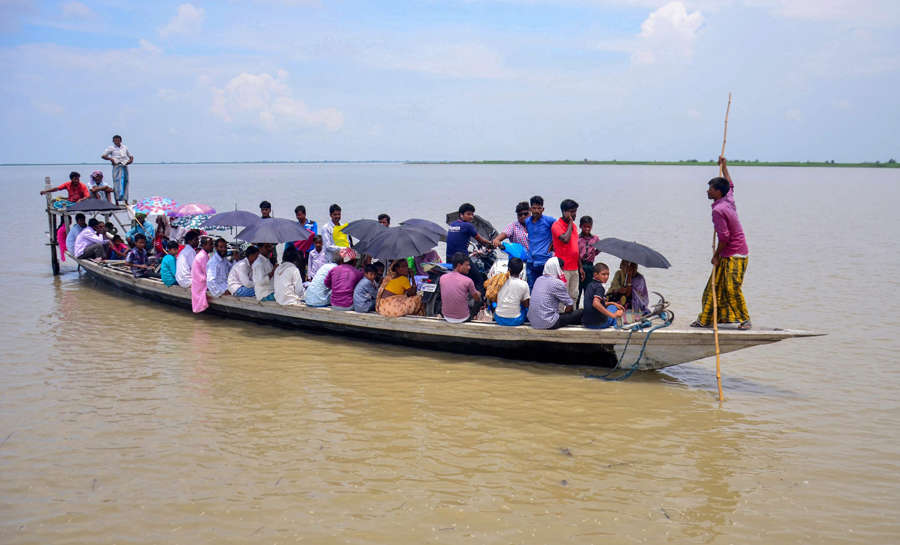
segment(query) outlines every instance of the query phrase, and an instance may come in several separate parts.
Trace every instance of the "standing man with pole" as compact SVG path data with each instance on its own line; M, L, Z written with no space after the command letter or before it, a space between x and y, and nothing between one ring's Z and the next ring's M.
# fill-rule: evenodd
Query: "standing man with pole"
M751 324L749 312L741 288L748 261L748 245L737 213L733 194L734 184L728 171L726 159L720 155L719 160L722 176L711 179L708 183L707 197L712 201L712 219L718 241L711 262L714 267L714 277L710 278L702 298L702 309L696 321L690 324L694 327L708 327L714 323L739 323L738 329L751 329ZM714 304L716 308L718 316L714 316Z
M119 134L112 137L113 145L106 148L101 158L110 161L113 167L113 172L114 192L117 203L127 204L128 200L128 190L129 176L128 167L134 160L133 156L122 142L122 138Z

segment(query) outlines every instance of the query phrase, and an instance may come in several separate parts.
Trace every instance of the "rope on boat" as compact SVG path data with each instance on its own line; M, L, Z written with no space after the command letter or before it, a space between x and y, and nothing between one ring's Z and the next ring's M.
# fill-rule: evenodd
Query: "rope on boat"
M667 310L662 310L658 315L662 322L654 326L648 318L629 326L630 330L624 347L622 352L617 359L617 365L607 373L603 375L585 375L585 378L596 379L609 382L622 381L626 380L636 372L643 357L647 345L653 332L659 329L667 327L671 324L674 318L674 313ZM633 364L629 367L625 373L618 376L610 376L623 368L623 362L633 333L637 331L643 331L648 327L650 328L646 334L639 353Z

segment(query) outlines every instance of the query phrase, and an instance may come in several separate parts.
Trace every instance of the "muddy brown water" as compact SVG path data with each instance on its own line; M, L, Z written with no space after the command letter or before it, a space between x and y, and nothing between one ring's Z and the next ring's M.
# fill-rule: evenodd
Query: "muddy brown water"
M821 330L829 335L750 349L722 357L727 402L716 403L714 361L704 360L613 384L583 378L588 369L446 354L286 330L191 313L105 289L64 264L62 276L51 277L40 190L44 175L61 182L73 167L85 174L95 166L0 167L4 183L1 285L4 302L0 331L0 543L660 543L892 543L900 539L898 313L900 172L887 170L736 168L737 200L752 251L745 289L755 324ZM595 221L595 233L643 241L666 254L674 268L644 271L651 286L671 298L681 326L694 317L707 274L711 231L704 181L715 173L700 167L310 165L135 165L133 196L158 194L220 207L253 209L263 197L273 202L276 216L290 217L294 204L305 203L314 219L323 221L332 200L342 204L346 220L389 212L396 222L413 216L438 220L465 199L499 227L513 220L514 203L540 192L551 215L562 198L574 197Z

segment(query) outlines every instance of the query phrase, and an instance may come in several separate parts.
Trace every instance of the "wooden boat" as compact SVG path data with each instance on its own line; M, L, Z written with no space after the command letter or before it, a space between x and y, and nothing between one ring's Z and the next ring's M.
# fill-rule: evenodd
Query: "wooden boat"
M537 330L527 326L505 327L485 322L452 324L438 318L414 317L389 318L373 313L365 314L302 306L283 306L273 302L259 302L254 298L226 296L210 298L208 312L231 318L315 332L459 353L485 355L523 360L598 366L628 369L634 365L647 332L634 332L627 353L620 364L617 357L624 349L629 333L623 330L592 330L577 326L553 330ZM653 332L638 366L638 370L655 370L715 355L712 330L663 328ZM168 287L157 279L136 279L124 267L73 258L84 270L101 283L135 295L189 309L191 305L190 290L176 286ZM720 329L721 352L725 353L796 337L806 337L820 335L809 331L773 329L757 329L746 331Z

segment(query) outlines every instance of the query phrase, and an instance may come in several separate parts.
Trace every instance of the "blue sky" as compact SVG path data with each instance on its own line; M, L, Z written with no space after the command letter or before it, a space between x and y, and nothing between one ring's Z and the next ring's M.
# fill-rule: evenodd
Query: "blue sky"
M0 0L0 63L6 75L0 82L0 163L95 161L114 133L121 133L138 161L592 159L710 159L718 152L728 91L734 92L727 156L744 159L849 161L900 158L900 100L900 3L895 0L482 0L385 2L274 0L165 2Z

